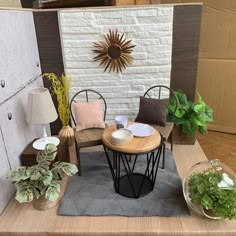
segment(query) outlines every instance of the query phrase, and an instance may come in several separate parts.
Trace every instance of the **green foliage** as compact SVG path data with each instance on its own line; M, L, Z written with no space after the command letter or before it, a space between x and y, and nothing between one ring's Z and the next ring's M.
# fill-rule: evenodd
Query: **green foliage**
M210 169L204 172L192 175L189 180L188 184L189 188L190 198L193 203L201 205L204 209L212 211L217 217L232 219L236 219L236 185L235 181L231 187L232 188L225 188L219 187L219 183L223 180L223 174L220 172L215 172Z
M59 197L60 189L60 185L58 180L64 179L68 176L72 176L78 172L76 165L64 162L57 161L53 163L57 154L57 147L53 144L47 144L45 148L42 152L38 154L36 159L38 163L30 167L21 166L16 168L17 169L12 170L7 173L7 178L15 185L16 189L16 200L21 203L26 202L31 202L34 198L38 199L43 194L47 200L55 201Z
M179 125L182 129L183 133L184 133L192 137L195 135L196 131L199 131L199 133L203 134L207 132L207 122L212 122L213 120L213 112L211 108L205 103L199 93L198 92L198 97L197 102L195 105L193 101L188 101L187 96L181 91L179 90L175 92L177 97L179 101L179 105L174 115L174 111L176 103L174 97L171 97L169 101L168 108L168 115L167 119L172 121L177 125ZM173 120L172 118L174 116Z

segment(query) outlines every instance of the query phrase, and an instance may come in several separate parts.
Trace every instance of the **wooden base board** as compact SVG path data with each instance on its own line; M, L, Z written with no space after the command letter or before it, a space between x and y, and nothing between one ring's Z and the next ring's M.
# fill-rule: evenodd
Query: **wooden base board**
M12 199L0 218L0 236L6 236L10 235L19 236L35 235L40 236L55 236L62 235L66 236L93 235L114 235L118 236L137 235L163 235L167 236L178 235L186 236L195 235L209 236L218 235L224 236L229 235L236 235L236 221L223 220L217 221L210 220L193 213L190 217L160 217L156 216L152 217L128 217L114 216L94 217L82 216L78 217L60 216L57 215L57 207L54 207L45 211L38 211L34 209L31 203L25 204L20 204L14 199ZM176 161L177 168L181 178L185 176L189 168L198 162L206 160L206 157L197 141L196 141L194 145L174 145L174 157ZM75 150L72 144L70 152L71 155L75 155Z

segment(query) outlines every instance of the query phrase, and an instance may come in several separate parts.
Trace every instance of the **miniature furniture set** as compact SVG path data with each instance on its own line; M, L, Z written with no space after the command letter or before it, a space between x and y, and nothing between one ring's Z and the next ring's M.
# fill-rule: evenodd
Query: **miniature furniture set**
M160 217L156 216L152 217L118 217L114 216L98 217L81 217L79 222L77 217L57 216L57 207L42 212L32 211L32 204L18 204L13 198L1 217L0 226L0 234L5 236L10 234L23 235L29 234L46 235L56 235L60 234L67 235L83 235L86 231L88 235L107 234L111 234L124 235L136 233L144 235L155 233L157 235L174 235L179 232L182 235L193 235L197 234L206 235L217 235L220 231L222 235L232 234L236 233L235 229L235 225L233 221L217 221L217 225L213 221L202 218L197 215L193 214L189 217ZM149 193L155 181L155 172L157 171L163 146L161 134L156 129L151 136L139 138L134 137L130 142L124 145L113 145L110 141L110 133L115 130L115 124L105 129L99 145L103 143L107 158L114 182L115 191L127 197L136 197L143 196ZM197 141L194 145L176 146L174 151L174 155L179 174L182 178L191 166L197 162L207 160ZM142 153L147 154L147 166L151 163L155 163L153 168L146 168L145 173L133 173L133 166L129 164L127 158L131 153L133 164L135 159L142 158L145 156L138 156ZM77 156L75 143L69 149L70 161ZM120 166L121 161L125 169L125 176L120 176ZM115 158L115 166L111 166L110 155ZM138 176L138 184L134 180ZM30 224L25 222L29 220L30 218ZM156 150L157 154L153 155ZM23 153L27 154L27 150ZM65 184L62 194L66 186ZM191 158L188 157L191 153Z
M77 152L77 157L79 172L81 176L80 149L82 148L103 145L106 156L114 183L114 187L116 192L124 196L132 198L138 198L146 195L153 190L160 161L161 154L163 154L162 163L162 168L164 168L165 149L165 145L163 141L167 141L172 132L173 127L173 123L166 122L166 116L168 100L168 96L175 95L174 92L165 86L153 86L145 92L144 96L140 98L140 103L139 112L136 121L143 123L127 123L129 119L125 116L116 116L115 120L116 124L110 126L106 128L105 122L107 107L104 97L97 91L90 89L82 90L76 93L72 98L69 105L70 112L72 120L75 126L74 130L75 136L75 144ZM31 144L35 149L34 142L26 147L21 156L22 164L30 166L36 163L36 159L37 151L32 148ZM140 158L146 158L147 163L141 171L136 164ZM61 160L64 158L59 151L63 149L63 144L58 145L58 159ZM165 100L161 96L163 90L168 90L169 93L165 93ZM125 139L119 139L119 134L128 135ZM155 95L158 99L150 98ZM154 128L148 124L155 124ZM117 124L121 121L122 127ZM178 102L176 97L176 109ZM173 151L173 145L171 142L171 148ZM110 162L113 157L113 164ZM161 131L157 131L160 127ZM117 138L114 134L118 134ZM122 122L124 118L125 123ZM118 129L124 127L125 129ZM61 153L65 154L65 151Z
M102 136L105 127L105 123L106 113L107 107L106 102L103 96L95 90L88 89L77 92L72 98L69 105L71 114L72 120L75 126L75 136L77 152L77 156L79 168L79 173L81 176L80 155L80 149L86 147L101 145L103 143ZM168 100L170 96L174 96L176 100L176 108L177 110L178 102L177 98L172 90L165 86L156 85L152 87L146 91L143 97L140 97L140 102L139 113L136 119L137 122L152 124L156 130L160 132L162 136L164 141L167 141L168 137L171 136L173 127L174 126L172 122L166 122L167 108ZM162 168L164 168L165 145L164 143L163 154ZM173 150L173 144L171 138L171 150ZM131 153L135 155L135 146L134 148ZM160 145L156 145L153 149L157 148ZM164 93L165 99L163 99L163 91ZM153 96L158 97L153 100ZM115 162L115 154L113 162ZM151 152L151 149L147 150Z
M72 98L69 105L72 119L75 126L75 141L77 152L77 156L79 168L79 173L81 176L80 148L95 146L103 144L109 166L114 183L115 191L118 193L127 197L138 198L147 194L153 190L160 161L161 153L163 152L162 168L164 168L165 144L162 149L163 141L166 141L172 132L173 127L173 123L166 121L168 98L175 93L166 86L153 86L145 92L144 97L140 97L140 102L139 113L136 119L139 123L130 125L125 128L132 132L128 139L128 144L121 139L118 143L115 143L114 134L118 127L118 124L106 128L105 121L107 106L104 97L96 91L90 89L77 92ZM136 161L140 158L145 158L140 154L146 154L147 164L141 172L136 170ZM165 94L165 100L161 97L164 90L169 91ZM147 128L150 133L146 134L141 133ZM157 95L158 99L151 99L152 95ZM159 125L152 127L147 124ZM176 96L176 109L178 104ZM171 148L173 151L173 145L171 142ZM117 116L116 119L124 117ZM110 162L113 157L113 164ZM135 162L130 162L132 158ZM160 127L161 132L157 131ZM136 134L137 131L142 134ZM143 102L145 98L145 105ZM135 137L133 139L132 133ZM146 123L146 125L140 123Z

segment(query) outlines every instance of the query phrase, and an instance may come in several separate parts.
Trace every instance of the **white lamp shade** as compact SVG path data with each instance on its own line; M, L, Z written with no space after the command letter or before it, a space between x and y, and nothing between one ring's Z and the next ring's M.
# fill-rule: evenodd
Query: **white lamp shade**
M30 91L29 90L28 99L28 105L27 118L26 116L27 121L31 124L47 124L56 120L58 116L49 91L47 88L35 88Z

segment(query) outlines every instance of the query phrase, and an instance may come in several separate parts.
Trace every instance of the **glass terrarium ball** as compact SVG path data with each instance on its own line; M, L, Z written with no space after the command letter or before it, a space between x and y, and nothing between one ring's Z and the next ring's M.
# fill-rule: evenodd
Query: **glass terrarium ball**
M197 163L191 167L184 178L182 183L183 189L183 193L186 201L189 207L196 212L201 215L211 219L222 219L219 213L217 208L211 208L216 205L215 201L221 201L216 198L221 197L221 191L234 191L234 194L236 194L236 173L226 165L217 159Z

